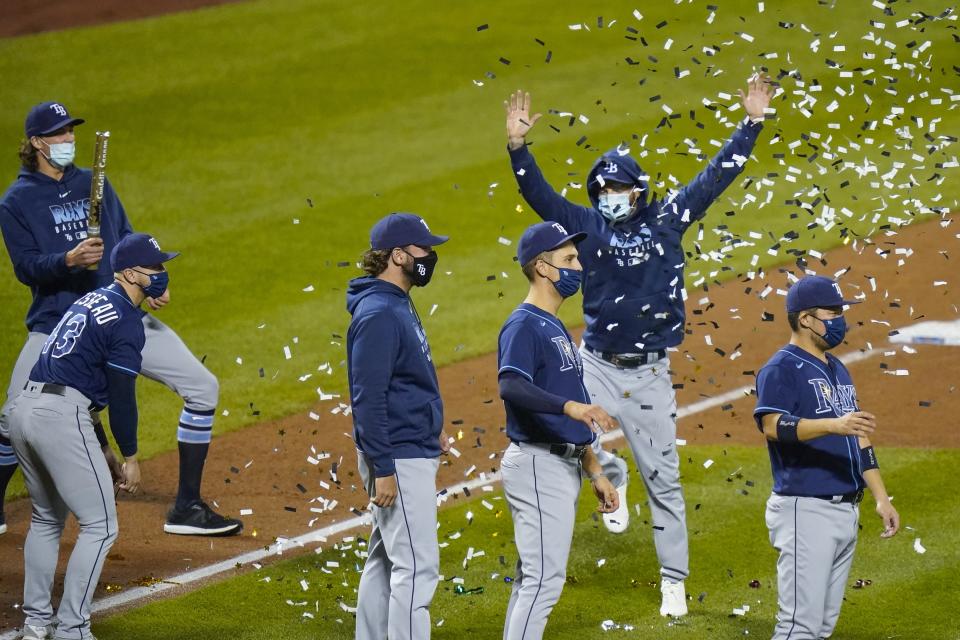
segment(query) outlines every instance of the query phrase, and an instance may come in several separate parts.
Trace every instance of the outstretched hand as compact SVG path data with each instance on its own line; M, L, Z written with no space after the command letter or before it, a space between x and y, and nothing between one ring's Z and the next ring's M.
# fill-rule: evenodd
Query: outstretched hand
M530 115L531 99L530 94L518 89L515 94L511 94L509 100L504 101L506 113L506 127L508 139L508 145L510 149L517 149L525 144L525 137L542 115L541 113Z
M748 116L752 119L756 119L764 117L765 109L769 106L774 90L771 80L767 73L756 73L748 80L748 90L746 94L738 88L738 92L744 108Z

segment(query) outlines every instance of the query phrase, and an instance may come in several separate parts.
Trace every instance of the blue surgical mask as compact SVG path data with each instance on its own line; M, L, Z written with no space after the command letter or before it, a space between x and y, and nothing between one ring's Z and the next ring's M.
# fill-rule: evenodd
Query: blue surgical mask
M49 155L44 154L44 157L57 169L61 171L73 163L75 156L75 142L65 142L61 143L47 144L49 151Z
M564 299L574 295L580 289L582 277L582 271L557 267L545 261L548 265L557 269L560 274L560 278L556 281L551 281L556 290Z
M598 208L602 215L612 222L619 222L625 220L633 214L636 208L630 205L630 192L624 193L604 193L599 196Z
M153 274L147 274L141 271L134 270L139 273L146 275L150 278L150 284L145 287L141 286L146 296L155 299L163 295L167 290L169 283L169 274L165 271Z
M844 316L839 316L831 319L819 319L824 324L826 331L824 334L818 334L825 342L830 350L831 349L841 344L846 334L848 328Z

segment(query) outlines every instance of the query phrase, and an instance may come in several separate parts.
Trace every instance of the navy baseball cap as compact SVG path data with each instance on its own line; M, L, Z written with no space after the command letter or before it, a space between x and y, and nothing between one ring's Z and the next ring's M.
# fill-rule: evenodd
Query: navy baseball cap
M47 135L69 125L78 125L84 123L84 119L71 117L65 106L58 102L48 101L34 106L27 115L25 122L25 133L27 137Z
M448 240L448 236L434 235L423 218L415 214L394 212L379 220L372 228L370 232L370 243L372 249L381 250L414 245L425 247L443 244Z
M147 267L161 264L178 256L180 252L165 252L161 250L157 241L150 234L140 233L133 233L122 238L112 249L110 259L111 267L114 272L118 272L124 269L141 266Z
M579 243L588 236L585 232L569 234L563 226L556 222L542 222L529 226L519 240L517 251L517 257L521 266L526 265L542 252L551 251L568 242Z
M786 298L786 309L788 313L792 313L814 308L837 307L847 305L859 304L860 301L843 299L842 293L839 284L829 278L822 276L807 276L794 283L788 291Z

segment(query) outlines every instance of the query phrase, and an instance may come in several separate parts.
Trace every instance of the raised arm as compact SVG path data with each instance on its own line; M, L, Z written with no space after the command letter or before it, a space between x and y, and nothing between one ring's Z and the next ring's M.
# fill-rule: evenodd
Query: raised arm
M740 174L754 147L762 125L765 110L769 105L773 92L769 78L764 74L755 74L748 83L748 93L738 90L747 116L721 149L709 162L705 168L678 192L676 196L665 203L664 208L676 215L678 224L684 229L695 221L703 217L711 204L733 181Z
M591 213L586 208L572 203L562 196L547 182L526 145L526 136L543 114L530 114L531 106L530 94L519 90L504 102L506 113L506 128L510 158L514 175L524 199L543 220L558 222L566 227L569 232L576 232L582 230L582 217Z

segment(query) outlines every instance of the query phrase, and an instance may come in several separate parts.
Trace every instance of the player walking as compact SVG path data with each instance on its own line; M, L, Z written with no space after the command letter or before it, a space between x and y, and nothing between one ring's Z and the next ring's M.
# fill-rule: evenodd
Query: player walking
M519 241L517 257L530 284L528 296L505 322L499 337L498 362L499 387L507 415L507 435L511 442L504 454L501 465L503 487L511 511L519 559L504 628L504 640L536 640L543 637L548 616L559 599L564 584L583 472L589 477L603 513L617 509L619 497L612 483L605 477L591 445L597 438L596 428L606 431L617 427L616 421L602 408L591 403L583 382L583 366L572 339L556 313L564 299L578 292L582 272L576 245L584 241L585 233L568 234L561 224L544 222L529 227Z
M876 499L876 509L885 529L881 537L891 537L899 530L899 517L886 492L869 438L877 423L874 415L860 410L852 378L840 360L826 352L842 343L847 327L842 308L857 302L843 299L839 285L828 278L811 275L796 282L787 293L786 306L792 339L761 368L757 377L757 404L754 414L759 429L766 437L774 479L773 493L767 501L766 518L771 544L780 552L777 565L779 610L773 640L815 640L830 637L837 622L856 544L859 524L859 506L865 485Z
M29 373L29 380L9 413L10 439L20 463L32 504L32 519L24 547L25 572L23 610L26 621L21 636L28 640L90 638L90 605L105 559L119 531L110 468L100 449L108 443L100 425L95 425L89 412L109 406L111 430L125 460L121 470L121 488L135 494L141 481L137 455L137 414L135 380L141 368L144 329L137 306L149 295L161 296L168 280L163 264L179 254L162 252L154 239L146 234L126 235L114 248L110 260L116 281L87 294L72 304L43 343L38 361ZM80 530L66 570L62 599L55 616L51 600L60 539L68 513L76 516Z
M81 296L114 280L109 264L101 259L132 229L120 201L108 181L105 187L100 238L87 238L87 216L90 204L91 171L74 166L74 127L85 121L71 116L61 103L44 102L29 110L25 124L26 139L21 143L20 156L23 167L18 177L0 201L0 227L17 278L31 289L33 299L26 317L28 336L13 369L5 402L0 412L0 529L3 525L3 497L17 464L6 436L6 417L15 398L23 388L47 338L70 305ZM175 502L163 529L171 534L230 535L241 531L242 523L218 515L201 500L200 491L203 469L209 447L219 389L217 380L190 351L176 333L153 316L139 310L146 336L141 373L171 388L185 400L177 432L180 461L179 485ZM169 293L155 286L147 289L146 303L155 312L169 302ZM99 262L97 270L86 268Z
M740 173L757 139L772 92L765 77L756 76L750 82L747 95L740 93L747 117L708 165L688 184L662 201L651 196L648 178L626 149L618 146L598 159L587 175L587 191L593 206L584 207L568 201L549 186L524 141L541 114L530 114L530 96L519 91L506 102L508 148L513 169L523 197L542 219L559 223L572 232L588 232L579 255L584 268L583 305L586 328L580 350L586 385L594 402L610 410L621 425L646 488L653 521L654 540L661 569L662 615L682 616L687 613L684 580L690 574L684 502L679 476L679 461L676 449L676 403L666 350L682 343L685 325L683 269L685 259L680 239L689 226L704 216L708 207ZM628 477L625 462L597 447L599 460L620 493L620 509L604 516L604 523L613 533L625 531L630 517L625 493Z
M436 373L424 330L409 294L410 288L429 284L438 258L433 248L449 238L432 234L423 218L409 213L392 213L376 223L370 233L370 249L363 255L363 268L369 275L351 280L347 295L347 307L352 316L347 338L348 373L361 478L372 501L373 526L358 592L356 640L428 640L431 630L429 608L439 577L439 550L437 538L436 476L441 452L449 451L449 444L442 433L443 411Z

